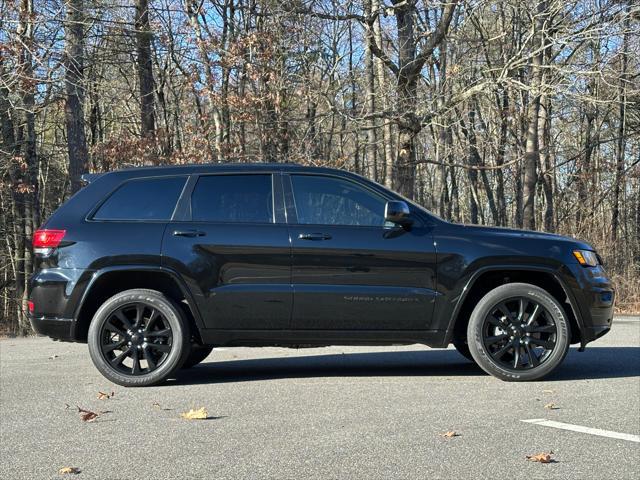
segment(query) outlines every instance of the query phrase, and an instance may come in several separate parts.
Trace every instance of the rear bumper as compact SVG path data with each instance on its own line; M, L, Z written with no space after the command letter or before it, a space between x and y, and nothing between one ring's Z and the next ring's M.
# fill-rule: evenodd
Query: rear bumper
M57 340L70 341L74 341L75 319L59 318L35 317L31 317L30 320L34 331L39 334L48 336Z
M37 271L30 279L29 292L29 299L34 303L34 311L29 316L33 328L36 332L59 340L76 341L76 310L93 271L82 269L50 268Z

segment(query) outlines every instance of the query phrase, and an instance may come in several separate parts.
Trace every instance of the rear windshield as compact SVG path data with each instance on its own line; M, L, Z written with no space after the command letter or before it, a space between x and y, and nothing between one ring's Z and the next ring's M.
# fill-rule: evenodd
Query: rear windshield
M93 216L93 220L170 220L187 177L159 177L130 180L124 183L106 199Z

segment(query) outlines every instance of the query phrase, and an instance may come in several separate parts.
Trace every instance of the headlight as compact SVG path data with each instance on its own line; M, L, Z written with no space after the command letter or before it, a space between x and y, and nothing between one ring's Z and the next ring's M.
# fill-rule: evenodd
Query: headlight
M598 256L595 252L587 250L574 250L573 253L574 256L577 260L580 265L587 267L593 267L597 266L600 262L599 261Z

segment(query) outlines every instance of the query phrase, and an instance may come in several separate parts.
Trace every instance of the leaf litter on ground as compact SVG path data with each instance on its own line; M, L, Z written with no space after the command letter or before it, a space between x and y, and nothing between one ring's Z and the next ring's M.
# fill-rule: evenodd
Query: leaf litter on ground
M58 473L59 475L72 474L77 474L82 473L80 469L76 467L63 467L59 469Z
M198 409L191 409L187 412L181 413L181 417L188 420L203 420L209 418L208 413L205 407L202 407Z
M540 463L555 463L556 461L552 459L553 451L547 452L549 453L544 452L532 455L527 455L526 458L529 461Z

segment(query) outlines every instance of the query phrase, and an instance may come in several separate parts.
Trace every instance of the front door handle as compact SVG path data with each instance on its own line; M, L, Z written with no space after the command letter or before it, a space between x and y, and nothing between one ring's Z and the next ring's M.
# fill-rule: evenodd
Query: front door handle
M175 230L173 233L174 236L188 237L190 238L204 236L207 234L203 231L195 230Z
M300 233L298 237L299 239L304 240L311 240L315 241L324 240L329 240L333 237L329 234L323 233Z

